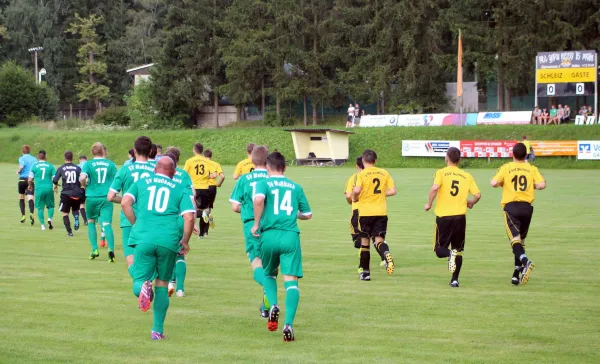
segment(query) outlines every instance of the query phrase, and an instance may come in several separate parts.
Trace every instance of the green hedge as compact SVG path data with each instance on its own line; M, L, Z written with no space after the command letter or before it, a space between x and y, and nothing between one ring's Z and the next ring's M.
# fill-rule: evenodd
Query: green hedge
M145 134L164 147L175 145L181 147L183 159L191 156L192 145L196 142L200 142L213 150L215 159L225 165L232 165L245 157L245 147L248 142L268 145L272 149L277 149L289 158L295 157L291 135L279 128L268 128L237 128L161 131L157 130L146 131L93 132L32 129L0 129L0 143L3 152L0 156L0 162L15 163L20 155L21 144L31 145L33 153L42 148L46 150L50 161L56 163L62 162L62 153L69 148L76 155L85 154L91 157L90 145L99 140L108 146L109 156L119 164L126 160L128 150L137 136ZM464 127L396 127L351 129L355 134L350 135L350 157L358 156L364 149L369 148L376 150L379 156L379 164L383 167L437 167L441 162L439 158L402 158L401 153L401 140L519 140L524 134L531 140L600 140L600 126L584 126L562 125L558 126L486 126ZM600 161L577 161L575 157L562 158L538 158L535 163L544 168L600 168ZM474 168L486 168L499 166L503 161L494 158L489 165L487 159L464 159L462 165Z

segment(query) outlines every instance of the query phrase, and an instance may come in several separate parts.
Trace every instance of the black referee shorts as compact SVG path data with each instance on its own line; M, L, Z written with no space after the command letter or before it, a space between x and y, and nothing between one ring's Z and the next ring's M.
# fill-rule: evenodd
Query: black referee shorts
M524 240L527 236L531 221L533 212L533 207L530 203L524 202L510 202L504 206L505 224L508 237L511 242L515 237L520 236L521 240Z
M435 251L437 247L443 247L447 249L454 249L460 252L464 250L466 230L466 215L457 215L453 216L436 217L436 222L434 236L434 242L433 251Z
M209 189L196 189L196 197L195 197L198 210L204 210L208 208L209 208L210 200L210 196Z
M208 190L209 192L209 208L212 209L214 208L214 203L216 198L217 192L217 186L209 186Z
M18 193L21 195L34 195L34 187L32 183L32 186L33 188L30 190L28 190L28 180L26 179L19 179L18 184Z

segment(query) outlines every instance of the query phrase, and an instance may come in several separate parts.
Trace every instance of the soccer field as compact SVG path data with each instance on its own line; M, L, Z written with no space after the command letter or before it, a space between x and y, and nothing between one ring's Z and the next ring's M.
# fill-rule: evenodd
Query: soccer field
M300 363L400 363L405 362L600 363L600 275L598 263L600 215L600 170L541 170L548 182L547 190L536 192L535 210L526 251L537 265L527 286L512 287L513 255L506 237L499 201L501 192L488 186L494 170L470 170L482 191L482 201L468 214L467 239L459 289L450 288L446 261L436 258L432 248L434 214L423 212L434 171L429 169L390 169L399 193L389 200L388 242L397 265L394 276L387 276L376 253L372 251L372 282L360 282L356 270L358 259L349 237L349 208L342 193L351 168L290 168L288 176L303 186L314 213L313 221L300 222L305 277L300 283L301 300L295 323L296 343L283 343L281 333L268 332L258 310L261 292L253 280L245 253L239 217L231 211L228 198L233 186L231 166L225 169L227 180L217 196L215 215L217 227L206 240L193 239L187 265L186 298L172 298L165 326L166 341L151 342L152 311L140 313L122 254L118 216L119 208L114 208L118 263L109 265L105 248L98 260L88 261L90 249L85 226L68 240L57 209L54 231L40 231L39 225L20 224L17 197L16 165L0 165L0 248L0 331L4 335L0 349L0 363L156 363L277 362ZM280 304L284 306L284 292L279 279Z

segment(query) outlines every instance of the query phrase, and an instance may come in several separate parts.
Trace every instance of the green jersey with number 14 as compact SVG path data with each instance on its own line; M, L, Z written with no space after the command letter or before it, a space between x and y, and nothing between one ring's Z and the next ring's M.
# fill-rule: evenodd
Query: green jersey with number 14
M273 176L257 183L255 196L265 196L265 205L263 215L261 219L260 226L260 231L275 230L280 230L300 232L297 225L297 221L298 213L307 216L312 214L309 204L301 186L283 176Z
M230 197L229 201L233 203L237 203L241 205L241 210L240 215L243 223L254 220L253 199L256 192L256 186L261 181L268 178L268 175L266 170L257 169L249 173L242 175L238 180Z
M135 162L121 168L115 177L110 187L111 191L118 193L122 191L124 192L128 191L131 186L140 179L147 178L154 176L154 168L149 162ZM131 224L121 210L120 217L120 227L131 227ZM136 205L134 205L134 210L135 212Z
M132 185L125 194L132 197L137 205L136 212L136 222L132 228L129 243L130 245L145 244L152 244L161 246L176 252L180 250L179 242L181 237L181 225L179 216L188 213L195 213L192 197L183 185L175 182L165 175L157 174L151 178L141 179Z
M117 173L116 165L112 161L102 158L94 158L83 166L81 174L87 176L88 183L86 187L86 197L102 197L106 198L108 194L111 185Z

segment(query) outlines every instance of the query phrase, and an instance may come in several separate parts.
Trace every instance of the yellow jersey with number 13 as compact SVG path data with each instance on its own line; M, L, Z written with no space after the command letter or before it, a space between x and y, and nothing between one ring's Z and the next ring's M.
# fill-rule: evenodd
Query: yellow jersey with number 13
M480 192L472 176L468 173L455 166L449 166L436 171L434 179L434 184L440 186L437 195L437 200L435 210L435 216L440 217L462 215L466 215L467 209L467 202L469 194L474 195Z
M209 183L209 177L211 173L215 172L215 168L213 162L202 156L194 156L186 161L183 169L190 175L194 188L198 190L203 189L208 189Z
M356 183L356 187L361 187L361 192L359 196L359 206L358 208L360 217L367 216L387 216L387 190L395 187L394 182L389 173L384 169L373 167L363 169L357 176Z
M532 203L534 200L534 184L545 181L536 166L523 162L511 162L505 164L499 168L497 173L492 179L503 184L503 190L501 204L502 207L511 202L525 202Z

